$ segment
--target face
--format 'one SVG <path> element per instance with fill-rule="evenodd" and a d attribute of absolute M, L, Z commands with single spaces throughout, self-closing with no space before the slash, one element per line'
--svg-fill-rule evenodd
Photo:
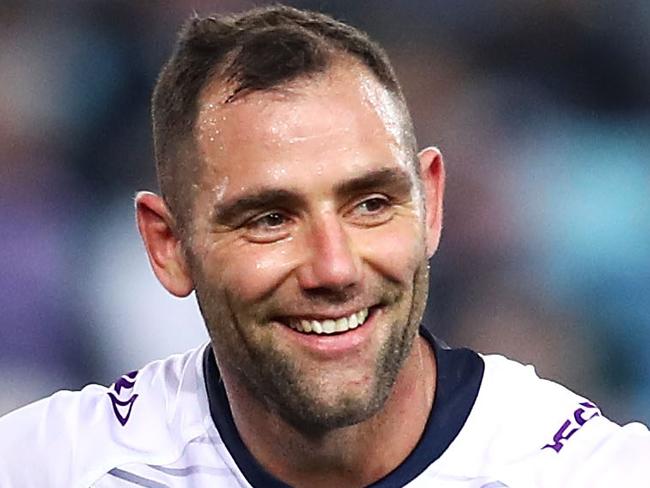
<path fill-rule="evenodd" d="M 225 105 L 226 92 L 209 86 L 202 95 L 196 127 L 197 145 L 204 164 L 194 205 L 191 238 L 185 243 L 196 293 L 223 373 L 236 378 L 260 403 L 300 429 L 316 431 L 354 424 L 369 417 L 381 408 L 412 345 L 424 307 L 427 285 L 424 212 L 414 157 L 404 143 L 401 114 L 393 98 L 362 67 L 341 64 L 315 79 L 299 82 L 283 90 L 253 93 Z"/>

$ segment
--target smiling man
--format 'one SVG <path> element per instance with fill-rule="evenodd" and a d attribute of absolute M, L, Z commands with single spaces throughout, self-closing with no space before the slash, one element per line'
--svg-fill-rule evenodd
<path fill-rule="evenodd" d="M 78 393 L 63 392 L 12 413 L 0 421 L 0 486 L 17 487 L 372 487 L 431 486 L 453 488 L 647 486 L 650 433 L 639 423 L 621 427 L 605 419 L 595 405 L 558 385 L 536 378 L 533 369 L 499 357 L 446 348 L 420 326 L 427 295 L 428 261 L 437 248 L 441 230 L 444 169 L 440 153 L 434 147 L 417 152 L 410 117 L 401 90 L 383 51 L 360 31 L 320 14 L 278 6 L 235 15 L 191 19 L 181 32 L 175 52 L 162 71 L 153 96 L 154 141 L 162 196 L 143 191 L 136 196 L 137 220 L 154 273 L 169 292 L 182 297 L 195 291 L 212 343 L 124 375 L 109 388 L 90 386 Z"/>

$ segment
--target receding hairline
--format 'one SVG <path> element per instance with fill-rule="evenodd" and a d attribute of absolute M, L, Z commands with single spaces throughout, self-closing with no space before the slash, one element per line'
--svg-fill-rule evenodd
<path fill-rule="evenodd" d="M 334 49 L 330 60 L 325 70 L 314 72 L 308 72 L 269 88 L 239 92 L 233 96 L 236 86 L 236 82 L 224 79 L 223 70 L 217 70 L 206 82 L 199 92 L 196 101 L 195 111 L 194 130 L 202 109 L 202 105 L 206 103 L 217 103 L 223 106 L 234 105 L 240 103 L 245 103 L 253 96 L 270 96 L 277 95 L 278 101 L 304 95 L 313 84 L 319 83 L 339 73 L 346 73 L 357 71 L 360 78 L 372 79 L 376 86 L 392 96 L 395 100 L 400 102 L 406 114 L 410 113 L 403 97 L 382 83 L 369 67 L 359 60 L 345 52 L 338 52 Z"/>

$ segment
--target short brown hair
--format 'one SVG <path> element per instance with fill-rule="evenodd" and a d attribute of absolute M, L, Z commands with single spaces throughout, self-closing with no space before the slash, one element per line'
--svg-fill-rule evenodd
<path fill-rule="evenodd" d="M 153 137 L 158 179 L 162 194 L 176 219 L 181 231 L 190 216 L 193 175 L 199 170 L 193 133 L 201 91 L 215 75 L 234 87 L 229 100 L 249 92 L 270 89 L 304 76 L 325 72 L 336 54 L 349 56 L 365 65 L 388 91 L 397 96 L 407 112 L 402 92 L 386 53 L 363 32 L 321 13 L 301 10 L 281 5 L 275 5 L 232 15 L 218 15 L 202 18 L 195 14 L 181 29 L 172 55 L 161 71 L 152 98 Z M 407 114 L 407 130 L 412 138 L 411 118 Z"/>

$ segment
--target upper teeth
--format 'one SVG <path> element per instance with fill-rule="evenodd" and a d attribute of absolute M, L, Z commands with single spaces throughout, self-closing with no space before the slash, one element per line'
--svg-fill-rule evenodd
<path fill-rule="evenodd" d="M 346 317 L 335 319 L 318 320 L 296 319 L 289 319 L 289 326 L 300 332 L 323 334 L 330 334 L 347 331 L 355 328 L 364 323 L 368 315 L 368 309 L 366 308 Z"/>

